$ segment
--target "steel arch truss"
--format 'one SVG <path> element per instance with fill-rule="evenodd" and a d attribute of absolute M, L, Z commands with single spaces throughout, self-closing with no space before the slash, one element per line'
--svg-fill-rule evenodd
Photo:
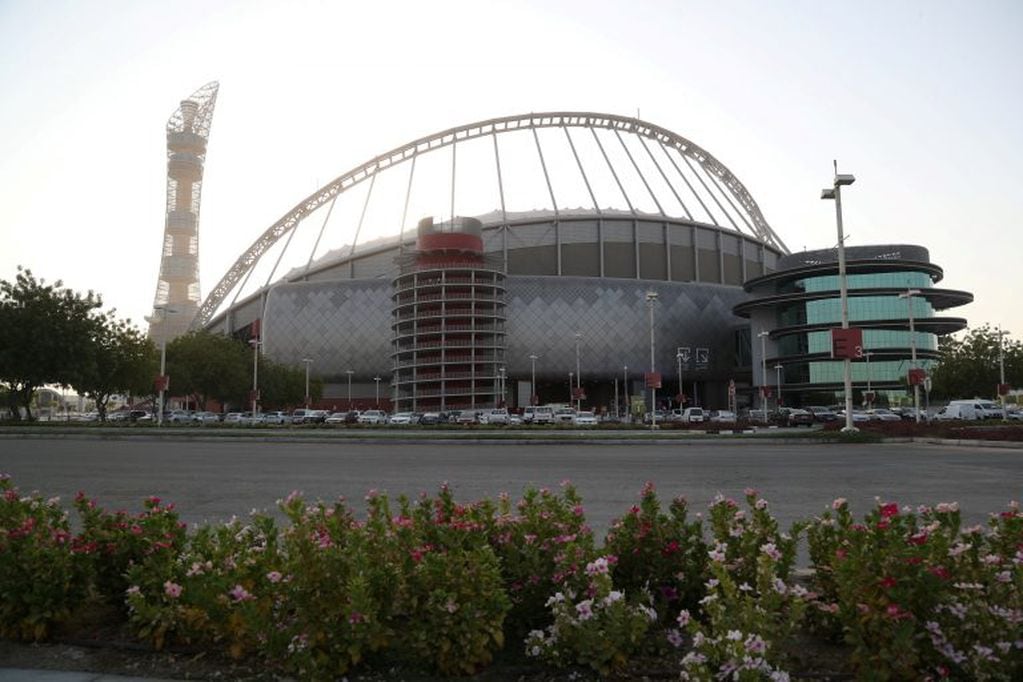
<path fill-rule="evenodd" d="M 673 148 L 685 158 L 695 161 L 711 176 L 727 188 L 745 211 L 752 223 L 743 219 L 757 238 L 785 253 L 790 252 L 764 218 L 756 202 L 745 187 L 725 165 L 704 149 L 678 134 L 640 119 L 593 112 L 546 112 L 496 118 L 451 128 L 413 141 L 378 156 L 342 174 L 307 197 L 267 229 L 236 261 L 210 293 L 198 312 L 191 327 L 200 328 L 207 324 L 237 284 L 278 240 L 296 228 L 302 220 L 343 193 L 383 171 L 426 153 L 464 141 L 509 132 L 547 128 L 582 128 L 612 130 L 618 134 L 624 132 L 652 140 L 667 148 Z"/>

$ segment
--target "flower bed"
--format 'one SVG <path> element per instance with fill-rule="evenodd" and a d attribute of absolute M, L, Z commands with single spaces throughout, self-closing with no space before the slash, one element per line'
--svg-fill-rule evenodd
<path fill-rule="evenodd" d="M 756 490 L 747 490 L 744 504 L 719 496 L 704 515 L 691 516 L 685 500 L 676 498 L 664 509 L 651 484 L 611 528 L 598 549 L 574 487 L 525 491 L 520 498 L 458 502 L 447 487 L 414 500 L 368 493 L 363 516 L 357 516 L 345 501 L 310 503 L 297 492 L 278 502 L 284 522 L 264 513 L 224 524 L 185 529 L 173 506 L 151 497 L 137 513 L 107 512 L 81 494 L 73 505 L 80 518 L 76 533 L 59 501 L 21 495 L 8 477 L 0 477 L 0 636 L 31 641 L 48 640 L 83 612 L 101 607 L 105 616 L 157 650 L 175 645 L 218 652 L 302 679 L 333 679 L 382 659 L 444 675 L 468 675 L 486 667 L 507 647 L 542 665 L 615 674 L 643 655 L 669 661 L 681 679 L 788 679 L 787 671 L 805 670 L 806 641 L 844 642 L 849 655 L 838 671 L 866 679 L 1019 679 L 1023 674 L 1023 517 L 1016 503 L 991 517 L 986 527 L 961 528 L 959 507 L 953 502 L 913 510 L 883 501 L 858 520 L 841 498 L 817 517 L 782 531 Z M 795 580 L 791 572 L 800 541 L 806 540 L 812 576 Z"/>

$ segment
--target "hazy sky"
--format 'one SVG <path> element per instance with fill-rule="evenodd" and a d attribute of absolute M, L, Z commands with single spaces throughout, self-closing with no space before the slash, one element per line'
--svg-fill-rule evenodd
<path fill-rule="evenodd" d="M 755 197 L 769 223 L 793 251 L 835 245 L 834 203 L 819 200 L 820 189 L 830 184 L 833 158 L 858 181 L 842 195 L 848 244 L 911 243 L 924 244 L 947 275 L 941 286 L 972 291 L 977 302 L 947 313 L 1003 327 L 1023 339 L 1023 238 L 1020 227 L 1023 198 L 1023 2 L 975 2 L 580 2 L 532 1 L 406 2 L 22 1 L 0 0 L 0 207 L 0 278 L 12 278 L 19 263 L 50 280 L 101 293 L 107 305 L 139 323 L 152 307 L 162 241 L 166 168 L 164 125 L 180 100 L 211 79 L 221 81 L 203 187 L 200 251 L 203 296 L 259 234 L 315 188 L 377 154 L 420 136 L 487 117 L 548 110 L 600 111 L 641 117 L 687 137 L 725 163 Z"/>

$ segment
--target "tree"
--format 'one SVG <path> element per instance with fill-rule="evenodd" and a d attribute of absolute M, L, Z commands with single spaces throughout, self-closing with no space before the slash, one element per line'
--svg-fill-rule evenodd
<path fill-rule="evenodd" d="M 265 356 L 260 356 L 258 381 L 260 392 L 261 404 L 265 407 L 274 407 L 279 409 L 284 407 L 305 404 L 305 368 L 280 364 Z M 313 378 L 310 382 L 310 400 L 318 400 L 322 393 L 322 381 Z"/>
<path fill-rule="evenodd" d="M 25 408 L 28 419 L 32 419 L 31 402 L 34 392 L 44 384 L 73 385 L 81 378 L 82 369 L 88 358 L 90 342 L 96 321 L 92 313 L 102 305 L 101 299 L 90 291 L 84 296 L 64 287 L 60 279 L 51 285 L 35 278 L 30 270 L 19 267 L 15 282 L 0 280 L 0 380 L 8 387 L 10 408 L 15 419 L 20 419 L 20 407 Z"/>
<path fill-rule="evenodd" d="M 201 410 L 205 410 L 208 400 L 214 399 L 220 402 L 244 402 L 246 393 L 251 386 L 251 357 L 245 344 L 226 336 L 205 331 L 194 331 L 179 337 L 168 343 L 166 350 L 167 372 L 170 377 L 170 391 L 176 395 L 191 395 L 195 397 Z"/>
<path fill-rule="evenodd" d="M 88 361 L 83 366 L 81 376 L 75 383 L 75 388 L 81 393 L 93 399 L 101 421 L 106 421 L 107 402 L 112 394 L 122 392 L 141 394 L 151 392 L 152 380 L 158 369 L 158 358 L 154 344 L 127 321 L 117 320 L 112 311 L 97 318 L 91 342 Z"/>
<path fill-rule="evenodd" d="M 941 357 L 938 365 L 932 373 L 933 388 L 932 395 L 939 398 L 948 399 L 993 396 L 999 381 L 999 340 L 997 331 L 985 325 L 968 331 L 961 339 L 950 336 L 941 338 L 939 345 Z M 1023 342 L 1002 337 L 1006 383 L 1018 387 L 1023 386 Z"/>

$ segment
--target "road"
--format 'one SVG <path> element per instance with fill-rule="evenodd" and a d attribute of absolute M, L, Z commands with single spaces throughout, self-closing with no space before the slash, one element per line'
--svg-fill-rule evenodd
<path fill-rule="evenodd" d="M 848 498 L 855 514 L 863 514 L 873 505 L 875 497 L 912 505 L 958 500 L 968 523 L 980 522 L 1023 494 L 1023 450 L 913 444 L 853 445 L 705 444 L 555 445 L 488 443 L 476 444 L 400 444 L 220 442 L 149 440 L 0 439 L 0 472 L 9 473 L 22 492 L 37 490 L 46 497 L 61 496 L 65 504 L 81 489 L 108 509 L 139 510 L 143 499 L 151 494 L 175 502 L 184 521 L 193 522 L 224 520 L 257 509 L 274 509 L 276 500 L 297 489 L 312 499 L 345 496 L 361 514 L 365 492 L 374 488 L 395 495 L 434 491 L 448 481 L 461 501 L 508 492 L 514 496 L 530 485 L 556 488 L 562 480 L 571 479 L 583 496 L 588 519 L 600 538 L 612 519 L 628 510 L 645 481 L 653 481 L 664 498 L 687 496 L 694 512 L 704 510 L 716 492 L 739 498 L 747 485 L 759 489 L 784 527 L 821 511 L 836 495 Z"/>

